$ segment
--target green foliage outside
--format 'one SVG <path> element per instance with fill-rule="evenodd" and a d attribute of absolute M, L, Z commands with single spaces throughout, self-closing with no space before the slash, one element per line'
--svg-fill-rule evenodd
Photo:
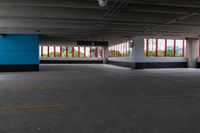
<path fill-rule="evenodd" d="M 48 56 L 48 55 L 43 53 L 43 58 L 49 57 Z"/>
<path fill-rule="evenodd" d="M 165 53 L 163 50 L 159 50 L 158 52 L 158 56 L 163 57 L 164 57 Z"/>
<path fill-rule="evenodd" d="M 167 56 L 170 57 L 174 57 L 174 50 L 172 49 L 168 49 L 167 52 Z"/>
<path fill-rule="evenodd" d="M 176 57 L 182 57 L 183 56 L 182 53 L 176 53 Z"/>
<path fill-rule="evenodd" d="M 174 57 L 174 50 L 172 49 L 168 49 L 167 52 L 167 57 Z M 163 50 L 159 50 L 158 53 L 158 57 L 164 57 L 165 54 Z M 149 51 L 148 54 L 148 56 L 156 56 L 156 51 Z M 182 53 L 176 53 L 176 57 L 182 57 Z M 145 49 L 144 55 L 146 56 L 146 51 Z"/>
<path fill-rule="evenodd" d="M 167 56 L 172 57 L 174 57 L 174 50 L 167 50 Z M 182 57 L 182 53 L 176 53 L 176 57 Z"/>
<path fill-rule="evenodd" d="M 101 49 L 99 46 L 97 51 L 96 47 L 92 47 L 91 49 L 92 50 L 88 52 L 88 50 L 86 54 L 85 52 L 86 58 L 95 58 L 96 58 L 96 57 L 98 53 L 98 58 L 101 57 Z M 72 46 L 71 48 L 69 45 L 68 50 L 66 53 L 66 47 L 62 47 L 62 57 L 65 58 L 66 58 L 66 54 L 67 52 L 68 54 L 68 58 L 73 58 L 72 55 L 73 51 L 72 53 Z M 74 58 L 79 58 L 79 55 L 78 57 L 79 53 L 77 48 L 78 47 L 74 48 Z M 80 58 L 85 58 L 83 48 L 81 52 L 80 50 Z M 49 56 L 50 58 L 54 58 L 54 53 L 52 50 L 49 54 Z M 43 53 L 43 58 L 48 58 L 48 54 Z M 60 51 L 58 52 L 56 52 L 56 57 L 60 57 Z"/>
<path fill-rule="evenodd" d="M 148 56 L 156 56 L 156 51 L 152 51 L 154 50 L 150 51 L 149 49 Z"/>
<path fill-rule="evenodd" d="M 131 55 L 131 51 L 128 51 L 124 53 L 122 53 L 119 51 L 111 50 L 110 53 L 110 57 L 127 57 Z"/>

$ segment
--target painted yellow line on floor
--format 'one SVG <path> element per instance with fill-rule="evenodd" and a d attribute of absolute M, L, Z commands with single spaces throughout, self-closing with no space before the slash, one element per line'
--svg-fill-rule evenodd
<path fill-rule="evenodd" d="M 17 110 L 21 110 L 36 109 L 51 109 L 60 108 L 64 108 L 64 104 L 33 104 L 27 105 L 29 104 L 25 105 L 20 105 L 6 106 L 0 106 L 0 111 L 8 111 Z"/>

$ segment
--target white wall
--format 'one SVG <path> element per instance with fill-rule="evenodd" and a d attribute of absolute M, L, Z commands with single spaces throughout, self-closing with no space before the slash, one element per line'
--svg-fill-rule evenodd
<path fill-rule="evenodd" d="M 142 36 L 138 36 L 133 39 L 134 40 L 134 44 L 135 44 L 132 51 L 133 51 L 132 53 L 132 57 L 111 57 L 107 60 L 111 61 L 128 62 L 144 63 L 146 62 L 150 63 L 148 62 L 187 62 L 187 58 L 183 57 L 145 57 L 144 50 L 144 37 Z M 192 48 L 195 49 L 196 49 L 196 47 Z M 196 56 L 196 53 L 195 54 Z"/>

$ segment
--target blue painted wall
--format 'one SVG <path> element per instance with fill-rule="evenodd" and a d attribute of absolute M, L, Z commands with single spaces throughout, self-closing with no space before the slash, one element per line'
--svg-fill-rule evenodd
<path fill-rule="evenodd" d="M 4 36 L 0 35 L 0 65 L 16 65 L 21 64 L 19 65 L 39 64 L 39 36 L 37 35 L 6 35 Z"/>

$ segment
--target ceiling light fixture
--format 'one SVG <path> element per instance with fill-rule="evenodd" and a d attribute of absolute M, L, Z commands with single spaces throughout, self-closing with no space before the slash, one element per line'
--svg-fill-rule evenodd
<path fill-rule="evenodd" d="M 98 0 L 99 5 L 102 7 L 106 7 L 108 2 L 108 0 Z"/>

